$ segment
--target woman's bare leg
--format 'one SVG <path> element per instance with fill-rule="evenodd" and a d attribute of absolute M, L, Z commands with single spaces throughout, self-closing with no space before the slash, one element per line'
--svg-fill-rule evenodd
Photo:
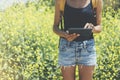
<path fill-rule="evenodd" d="M 75 80 L 75 70 L 76 66 L 62 66 L 61 68 L 63 79 L 64 80 Z"/>
<path fill-rule="evenodd" d="M 79 80 L 92 80 L 93 76 L 93 74 L 95 66 L 91 66 L 79 65 L 78 70 L 79 68 Z"/>

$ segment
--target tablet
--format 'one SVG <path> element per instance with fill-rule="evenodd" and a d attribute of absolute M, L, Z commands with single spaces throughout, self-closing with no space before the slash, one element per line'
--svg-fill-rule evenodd
<path fill-rule="evenodd" d="M 69 28 L 68 30 L 70 34 L 75 33 L 80 34 L 80 36 L 87 36 L 87 37 L 92 35 L 92 29 L 88 29 L 87 27 L 87 29 L 81 28 Z"/>

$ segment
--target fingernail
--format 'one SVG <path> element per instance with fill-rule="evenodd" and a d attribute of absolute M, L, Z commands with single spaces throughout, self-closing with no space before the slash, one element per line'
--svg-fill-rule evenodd
<path fill-rule="evenodd" d="M 77 36 L 80 36 L 80 34 L 77 34 Z"/>
<path fill-rule="evenodd" d="M 73 33 L 74 36 L 76 33 Z"/>
<path fill-rule="evenodd" d="M 68 29 L 66 32 L 67 33 L 69 33 Z"/>

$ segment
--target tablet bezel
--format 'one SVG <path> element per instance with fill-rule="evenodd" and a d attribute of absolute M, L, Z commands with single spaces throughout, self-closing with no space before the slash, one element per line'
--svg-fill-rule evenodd
<path fill-rule="evenodd" d="M 79 36 L 91 36 L 92 34 L 92 29 L 86 28 L 70 28 L 68 29 L 69 33 L 70 34 L 76 33 L 81 35 Z"/>

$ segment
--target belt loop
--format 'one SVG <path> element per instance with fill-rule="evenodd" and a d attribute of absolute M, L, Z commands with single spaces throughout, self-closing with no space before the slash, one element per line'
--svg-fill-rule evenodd
<path fill-rule="evenodd" d="M 67 47 L 70 47 L 70 42 L 68 40 L 67 45 Z"/>
<path fill-rule="evenodd" d="M 87 41 L 83 41 L 83 48 L 84 48 L 88 47 L 86 45 Z"/>

